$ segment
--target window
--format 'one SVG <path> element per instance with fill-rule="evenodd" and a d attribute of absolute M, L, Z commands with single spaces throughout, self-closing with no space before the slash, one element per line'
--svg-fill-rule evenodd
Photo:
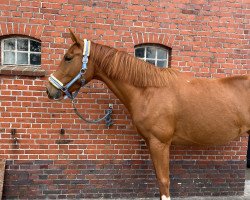
<path fill-rule="evenodd" d="M 159 67 L 169 67 L 169 61 L 170 49 L 159 46 L 153 45 L 141 45 L 136 47 L 135 48 L 135 56 L 138 58 L 150 63 Z"/>
<path fill-rule="evenodd" d="M 41 43 L 38 41 L 33 39 L 20 37 L 8 37 L 10 38 L 2 39 L 1 42 L 1 65 L 41 65 Z"/>

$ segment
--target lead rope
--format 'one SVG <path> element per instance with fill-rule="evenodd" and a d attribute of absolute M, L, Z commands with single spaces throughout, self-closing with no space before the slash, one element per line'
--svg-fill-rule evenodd
<path fill-rule="evenodd" d="M 74 111 L 78 117 L 88 123 L 98 123 L 103 120 L 105 120 L 107 128 L 108 127 L 109 127 L 113 125 L 113 123 L 111 117 L 112 112 L 112 108 L 110 105 L 109 109 L 108 109 L 104 112 L 106 113 L 104 117 L 98 119 L 92 120 L 84 118 L 78 111 L 75 104 L 78 102 L 74 99 L 72 101 L 72 106 L 73 104 Z"/>

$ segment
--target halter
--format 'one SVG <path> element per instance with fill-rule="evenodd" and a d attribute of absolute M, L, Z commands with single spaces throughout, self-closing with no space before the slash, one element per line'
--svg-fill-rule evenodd
<path fill-rule="evenodd" d="M 90 48 L 91 42 L 86 39 L 84 39 L 84 45 L 82 62 L 82 66 L 80 72 L 68 83 L 64 86 L 62 82 L 56 78 L 52 73 L 49 78 L 49 82 L 58 89 L 59 89 L 64 93 L 65 93 L 68 98 L 72 100 L 76 97 L 80 89 L 84 86 L 86 81 L 83 77 L 87 69 L 88 57 L 90 53 Z M 81 87 L 78 89 L 72 94 L 70 94 L 69 89 L 76 81 L 77 81 L 80 80 L 81 82 Z"/>
<path fill-rule="evenodd" d="M 60 90 L 67 95 L 68 98 L 72 100 L 73 107 L 76 114 L 83 120 L 88 123 L 97 123 L 103 120 L 107 121 L 106 122 L 106 126 L 109 127 L 113 125 L 113 123 L 111 117 L 113 105 L 111 104 L 109 105 L 109 109 L 105 111 L 105 116 L 99 119 L 93 120 L 85 119 L 78 111 L 75 104 L 76 104 L 76 100 L 75 99 L 77 95 L 81 88 L 82 87 L 85 85 L 86 81 L 83 77 L 87 69 L 88 58 L 90 54 L 90 48 L 91 42 L 86 39 L 84 39 L 84 45 L 82 62 L 82 66 L 80 72 L 68 83 L 64 86 L 62 82 L 56 78 L 52 73 L 49 78 L 49 82 L 55 87 Z M 72 94 L 70 94 L 69 89 L 76 81 L 77 81 L 80 80 L 81 82 L 81 87 L 78 89 Z"/>

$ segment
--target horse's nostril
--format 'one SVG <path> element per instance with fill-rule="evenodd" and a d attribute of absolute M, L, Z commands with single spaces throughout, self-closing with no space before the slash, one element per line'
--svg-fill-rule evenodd
<path fill-rule="evenodd" d="M 46 92 L 49 99 L 52 99 L 53 98 L 50 93 L 48 89 L 49 88 L 46 88 Z"/>
<path fill-rule="evenodd" d="M 48 88 L 46 88 L 46 92 L 49 97 L 50 95 Z"/>
<path fill-rule="evenodd" d="M 58 90 L 54 97 L 56 99 L 60 99 L 62 95 L 61 91 L 59 90 Z"/>
<path fill-rule="evenodd" d="M 56 100 L 60 99 L 62 97 L 62 93 L 61 90 L 56 89 L 54 88 L 50 88 L 46 87 L 46 92 L 49 99 L 53 99 Z"/>

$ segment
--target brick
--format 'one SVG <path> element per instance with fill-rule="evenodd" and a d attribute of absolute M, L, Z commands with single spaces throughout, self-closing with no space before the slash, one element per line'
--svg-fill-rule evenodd
<path fill-rule="evenodd" d="M 106 161 L 114 162 L 118 159 L 116 168 L 125 169 L 131 167 L 125 163 L 121 163 L 123 159 L 138 159 L 138 162 L 149 158 L 147 147 L 138 136 L 131 123 L 131 118 L 119 100 L 100 82 L 93 82 L 88 89 L 82 89 L 78 99 L 80 112 L 85 116 L 98 117 L 111 101 L 115 104 L 113 117 L 115 125 L 107 130 L 103 123 L 96 125 L 90 125 L 83 122 L 73 113 L 72 106 L 68 100 L 56 103 L 48 100 L 45 91 L 48 75 L 56 69 L 64 53 L 71 43 L 69 36 L 68 27 L 75 31 L 81 36 L 127 51 L 133 55 L 134 51 L 134 46 L 143 43 L 156 43 L 172 48 L 171 65 L 181 71 L 192 76 L 214 78 L 229 76 L 233 74 L 249 74 L 248 49 L 248 28 L 249 13 L 244 1 L 236 4 L 235 0 L 210 2 L 205 5 L 203 0 L 183 1 L 175 2 L 170 6 L 165 2 L 153 2 L 148 0 L 136 1 L 109 0 L 101 2 L 92 2 L 85 0 L 66 1 L 52 0 L 48 2 L 13 1 L 3 0 L 1 4 L 1 16 L 0 35 L 19 34 L 30 36 L 42 41 L 42 66 L 34 69 L 24 67 L 0 67 L 0 121 L 4 121 L 1 125 L 1 148 L 0 157 L 10 159 L 36 160 L 41 162 L 41 170 L 56 168 L 54 161 L 58 161 L 62 167 L 76 159 L 92 159 L 92 163 L 95 167 L 94 171 L 81 173 L 94 175 L 95 184 L 92 188 L 88 182 L 82 183 L 90 191 L 76 192 L 79 188 L 69 188 L 68 181 L 74 185 L 81 185 L 80 180 L 76 179 L 77 175 L 72 175 L 72 180 L 62 179 L 66 181 L 59 193 L 53 188 L 52 179 L 48 174 L 40 174 L 36 171 L 30 177 L 40 177 L 44 193 L 39 194 L 40 188 L 35 188 L 30 198 L 58 198 L 63 196 L 67 198 L 104 197 L 122 197 L 129 192 L 130 198 L 141 197 L 152 197 L 159 192 L 154 184 L 147 183 L 150 190 L 143 189 L 145 185 L 137 183 L 136 189 L 124 188 L 118 188 L 112 191 L 108 188 L 101 188 L 107 181 L 104 175 L 100 171 Z M 229 187 L 228 182 L 234 182 L 238 177 L 242 177 L 240 170 L 242 163 L 228 163 L 233 169 L 232 181 L 228 179 L 230 169 L 224 164 L 229 160 L 234 159 L 240 161 L 245 160 L 245 154 L 247 147 L 247 139 L 244 135 L 239 142 L 233 142 L 223 147 L 203 148 L 172 147 L 172 153 L 171 158 L 175 164 L 174 172 L 176 177 L 181 176 L 184 186 L 174 187 L 170 191 L 178 197 L 180 190 L 182 195 L 229 195 L 231 191 L 215 188 L 206 191 L 198 188 L 209 187 L 208 181 L 222 187 Z M 211 171 L 212 176 L 207 179 L 197 166 L 210 171 L 214 164 L 201 162 L 209 158 L 227 171 L 220 175 Z M 16 198 L 24 198 L 28 187 L 16 191 L 12 185 L 5 193 Z M 19 149 L 13 145 L 9 134 L 11 128 L 16 128 L 21 139 Z M 201 173 L 201 184 L 194 181 L 195 189 L 189 188 L 190 184 L 188 177 L 196 177 L 197 173 Z M 141 169 L 134 172 L 135 176 L 141 173 L 145 174 L 144 168 L 149 169 L 144 161 L 144 165 L 136 165 L 134 169 Z M 59 175 L 68 175 L 69 171 L 54 174 L 54 180 L 59 180 Z M 237 187 L 233 185 L 235 193 L 242 191 L 242 184 Z M 198 166 L 181 160 L 196 160 Z M 66 129 L 66 135 L 60 135 L 60 128 Z M 43 160 L 46 164 L 46 159 L 53 159 L 51 163 L 42 165 Z M 101 189 L 99 194 L 95 194 L 94 187 Z M 88 166 L 83 164 L 75 168 L 83 169 Z M 185 165 L 195 171 L 186 172 Z M 128 178 L 135 180 L 130 173 L 126 171 Z M 21 163 L 12 167 L 20 170 Z M 24 184 L 24 179 L 15 184 Z M 70 159 L 66 163 L 59 159 Z M 104 167 L 116 169 L 114 165 Z M 150 172 L 153 179 L 155 175 Z M 117 181 L 113 184 L 119 185 Z"/>

